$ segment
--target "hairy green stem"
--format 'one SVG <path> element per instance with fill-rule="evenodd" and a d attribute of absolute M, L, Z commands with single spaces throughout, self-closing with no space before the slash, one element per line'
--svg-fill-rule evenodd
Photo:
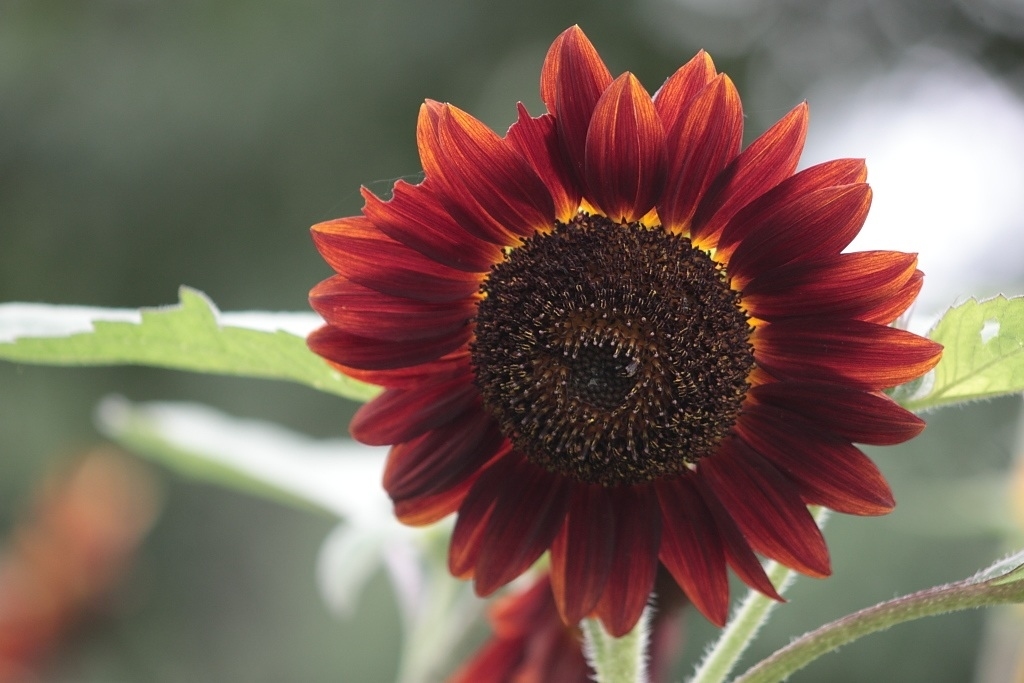
<path fill-rule="evenodd" d="M 980 583 L 973 577 L 962 581 L 927 589 L 868 608 L 839 619 L 806 634 L 757 664 L 737 679 L 733 683 L 774 683 L 782 680 L 818 657 L 863 636 L 883 630 L 899 623 L 949 612 L 1013 602 L 1024 602 L 1024 581 L 1002 581 L 1001 578 Z"/>
<path fill-rule="evenodd" d="M 648 624 L 650 616 L 649 606 L 644 611 L 636 626 L 628 633 L 620 638 L 615 638 L 608 634 L 597 619 L 591 618 L 583 620 L 580 625 L 584 638 L 584 651 L 588 662 L 595 672 L 597 683 L 647 683 L 646 662 L 646 651 L 648 639 Z"/>

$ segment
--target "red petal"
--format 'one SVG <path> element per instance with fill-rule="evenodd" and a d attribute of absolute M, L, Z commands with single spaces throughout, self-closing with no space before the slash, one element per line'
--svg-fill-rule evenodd
<path fill-rule="evenodd" d="M 673 230 L 686 231 L 701 198 L 712 182 L 739 151 L 742 136 L 743 120 L 741 103 L 732 81 L 723 74 L 711 82 L 679 112 L 675 125 L 667 127 L 668 172 L 665 195 L 657 208 L 663 225 Z"/>
<path fill-rule="evenodd" d="M 468 343 L 471 333 L 469 326 L 457 334 L 425 340 L 421 339 L 390 341 L 360 337 L 331 326 L 323 326 L 309 335 L 306 343 L 312 351 L 330 361 L 346 367 L 362 370 L 385 370 L 415 366 L 436 360 Z"/>
<path fill-rule="evenodd" d="M 805 196 L 826 188 L 863 183 L 867 176 L 866 166 L 863 159 L 839 159 L 826 162 L 810 167 L 783 180 L 779 184 L 745 206 L 727 223 L 718 242 L 717 248 L 720 253 L 727 257 L 731 255 L 736 246 L 747 238 L 763 222 L 782 207 Z"/>
<path fill-rule="evenodd" d="M 877 315 L 879 311 L 903 304 L 907 295 L 914 290 L 904 286 L 916 271 L 917 255 L 886 251 L 873 251 L 833 255 L 811 262 L 796 262 L 764 272 L 743 287 L 743 305 L 754 316 L 768 321 L 791 317 L 846 317 L 863 319 Z M 906 301 L 904 309 L 912 302 Z"/>
<path fill-rule="evenodd" d="M 516 237 L 526 237 L 537 231 L 550 229 L 554 220 L 554 205 L 549 191 L 527 160 L 482 123 L 467 113 L 451 105 L 443 105 L 437 127 L 437 141 L 441 154 L 423 161 L 427 178 L 435 178 L 444 189 L 438 193 L 439 199 L 449 212 L 466 228 L 486 240 L 505 246 L 517 243 Z"/>
<path fill-rule="evenodd" d="M 662 541 L 659 558 L 698 609 L 713 623 L 721 628 L 728 617 L 729 591 L 724 553 L 722 543 L 716 532 L 716 524 L 690 477 L 683 476 L 660 482 L 656 486 L 663 520 L 662 529 Z"/>
<path fill-rule="evenodd" d="M 596 608 L 596 613 L 609 633 L 615 637 L 621 637 L 630 631 L 638 621 L 653 589 L 658 563 L 658 551 L 660 546 L 661 518 L 657 496 L 652 486 L 638 485 L 609 491 L 616 523 L 614 532 L 615 548 L 610 575 L 603 594 Z"/>
<path fill-rule="evenodd" d="M 669 77 L 653 96 L 654 103 L 666 131 L 670 131 L 680 119 L 691 99 L 703 90 L 717 75 L 712 59 L 704 50 L 700 50 L 693 58 Z"/>
<path fill-rule="evenodd" d="M 891 324 L 909 309 L 920 293 L 923 283 L 924 273 L 918 269 L 895 295 L 880 302 L 875 306 L 857 315 L 858 319 L 885 325 Z"/>
<path fill-rule="evenodd" d="M 556 603 L 565 624 L 575 624 L 592 612 L 605 588 L 615 550 L 614 533 L 616 521 L 607 488 L 601 486 L 581 484 L 574 487 L 565 523 L 551 546 L 551 568 L 552 586 Z"/>
<path fill-rule="evenodd" d="M 479 393 L 469 376 L 443 382 L 432 382 L 410 389 L 396 388 L 388 389 L 376 398 L 360 407 L 352 419 L 349 429 L 353 437 L 363 443 L 371 445 L 387 445 L 405 442 L 429 430 L 437 428 L 461 416 L 470 407 L 477 403 Z"/>
<path fill-rule="evenodd" d="M 591 118 L 598 99 L 612 81 L 611 75 L 595 49 L 578 26 L 573 26 L 558 36 L 548 51 L 542 68 L 540 89 L 542 99 L 550 113 L 554 114 L 563 151 L 567 158 L 569 171 L 573 174 L 579 187 L 583 186 L 586 139 Z"/>
<path fill-rule="evenodd" d="M 796 168 L 806 135 L 807 119 L 807 105 L 800 104 L 752 143 L 719 174 L 702 199 L 693 218 L 691 232 L 693 239 L 703 246 L 714 247 L 725 225 L 741 208 L 791 175 Z"/>
<path fill-rule="evenodd" d="M 506 142 L 529 162 L 531 166 L 547 187 L 551 194 L 555 209 L 555 217 L 562 222 L 568 222 L 577 213 L 580 203 L 580 194 L 565 164 L 558 138 L 555 120 L 550 113 L 532 119 L 521 102 L 518 106 L 519 120 L 511 126 L 506 137 Z"/>
<path fill-rule="evenodd" d="M 414 186 L 399 180 L 394 186 L 392 198 L 385 203 L 364 187 L 362 193 L 366 203 L 362 211 L 382 233 L 431 259 L 451 268 L 463 271 L 477 273 L 487 272 L 491 266 L 503 259 L 500 247 L 480 239 L 460 227 L 441 205 L 427 182 Z"/>
<path fill-rule="evenodd" d="M 469 299 L 445 303 L 431 303 L 383 294 L 354 283 L 341 276 L 335 276 L 320 283 L 310 291 L 309 300 L 311 307 L 330 324 L 352 335 L 382 340 L 401 341 L 416 339 L 429 339 L 457 335 L 468 326 L 476 311 L 476 299 Z"/>
<path fill-rule="evenodd" d="M 425 382 L 440 382 L 465 374 L 469 356 L 468 349 L 463 348 L 436 360 L 415 366 L 380 370 L 368 370 L 349 367 L 336 363 L 331 364 L 344 374 L 365 383 L 394 388 L 407 388 L 419 386 Z"/>
<path fill-rule="evenodd" d="M 505 473 L 504 482 L 488 520 L 485 534 L 481 540 L 474 571 L 475 589 L 479 595 L 487 595 L 516 578 L 532 565 L 549 547 L 564 522 L 569 500 L 569 482 L 563 477 L 551 474 L 542 468 L 522 460 L 516 463 L 513 470 Z"/>
<path fill-rule="evenodd" d="M 817 320 L 789 319 L 756 327 L 752 337 L 756 364 L 778 379 L 837 382 L 864 389 L 875 390 L 895 386 L 919 377 L 935 366 L 941 357 L 942 345 L 909 332 L 859 320 L 831 319 Z"/>
<path fill-rule="evenodd" d="M 383 477 L 384 488 L 393 500 L 398 501 L 424 496 L 431 496 L 456 486 L 476 471 L 481 469 L 505 446 L 505 441 L 493 420 L 487 416 L 478 408 L 466 412 L 465 420 L 428 432 L 409 441 L 394 446 L 389 453 Z"/>
<path fill-rule="evenodd" d="M 364 242 L 388 242 L 398 244 L 379 231 L 364 215 L 335 219 L 319 223 L 311 227 L 311 235 L 315 246 L 321 255 L 336 272 L 350 260 L 349 252 L 355 250 L 358 259 Z"/>
<path fill-rule="evenodd" d="M 378 230 L 371 221 L 362 216 L 334 220 L 314 225 L 311 230 L 315 245 L 331 267 L 346 278 L 363 286 L 386 294 L 432 302 L 442 302 L 468 298 L 476 293 L 480 285 L 479 275 L 449 268 L 394 240 Z"/>
<path fill-rule="evenodd" d="M 613 81 L 598 100 L 591 119 L 586 140 L 586 177 L 590 200 L 614 221 L 630 222 L 638 220 L 648 213 L 661 194 L 664 182 L 666 158 L 665 133 L 650 97 L 633 74 L 627 73 Z"/>
<path fill-rule="evenodd" d="M 722 503 L 709 488 L 706 479 L 697 476 L 695 483 L 698 491 L 715 521 L 718 537 L 722 542 L 727 562 L 746 585 L 779 602 L 784 602 L 769 579 L 760 560 L 753 551 L 750 545 Z"/>
<path fill-rule="evenodd" d="M 832 383 L 800 382 L 775 382 L 751 387 L 748 395 L 751 400 L 764 405 L 777 407 L 803 416 L 813 423 L 850 441 L 873 445 L 891 445 L 904 442 L 918 435 L 925 428 L 925 422 L 883 394 L 864 391 Z"/>
<path fill-rule="evenodd" d="M 777 207 L 771 214 L 754 221 L 750 233 L 737 246 L 728 260 L 727 270 L 736 282 L 743 283 L 767 270 L 800 260 L 807 260 L 836 255 L 850 243 L 863 226 L 871 201 L 871 190 L 865 183 L 820 189 Z"/>
<path fill-rule="evenodd" d="M 888 485 L 874 463 L 849 442 L 823 431 L 798 415 L 774 407 L 754 405 L 746 407 L 735 428 L 739 436 L 756 451 L 789 476 L 796 484 L 806 502 L 827 507 L 843 513 L 859 515 L 881 515 L 891 511 L 895 503 Z"/>
<path fill-rule="evenodd" d="M 698 467 L 713 492 L 739 526 L 750 545 L 759 552 L 785 565 L 810 576 L 823 577 L 831 573 L 827 548 L 819 530 L 794 485 L 766 461 L 736 439 L 726 439 L 716 454 L 701 461 Z"/>
<path fill-rule="evenodd" d="M 478 560 L 481 546 L 486 534 L 487 524 L 494 510 L 501 491 L 509 485 L 511 476 L 517 464 L 523 459 L 519 454 L 511 452 L 497 460 L 481 474 L 470 489 L 459 508 L 458 515 L 449 546 L 449 570 L 456 577 L 465 579 L 472 577 Z"/>
<path fill-rule="evenodd" d="M 420 496 L 408 499 L 393 501 L 395 516 L 401 523 L 411 526 L 423 526 L 432 524 L 455 512 L 462 504 L 470 488 L 474 484 L 479 473 L 475 473 L 454 487 L 429 496 Z"/>

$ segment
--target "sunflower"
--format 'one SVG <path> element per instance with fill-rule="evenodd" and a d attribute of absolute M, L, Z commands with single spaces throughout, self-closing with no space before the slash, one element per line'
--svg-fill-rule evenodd
<path fill-rule="evenodd" d="M 895 503 L 876 466 L 854 445 L 900 443 L 920 433 L 924 423 L 881 392 L 920 376 L 939 362 L 940 345 L 889 325 L 914 302 L 923 281 L 914 255 L 887 251 L 842 253 L 863 225 L 871 198 L 863 160 L 841 159 L 795 172 L 806 132 L 807 106 L 799 105 L 741 151 L 742 111 L 735 87 L 703 51 L 673 74 L 652 98 L 630 72 L 614 78 L 582 31 L 574 26 L 557 37 L 543 63 L 540 90 L 548 112 L 532 118 L 523 106 L 504 138 L 455 106 L 428 101 L 420 109 L 416 139 L 426 179 L 416 185 L 399 181 L 386 201 L 365 190 L 363 214 L 321 223 L 311 229 L 318 249 L 337 274 L 313 288 L 309 301 L 328 323 L 310 336 L 309 347 L 349 375 L 385 389 L 357 412 L 351 434 L 367 444 L 392 445 L 383 479 L 400 521 L 419 526 L 458 513 L 449 552 L 450 569 L 486 595 L 505 585 L 550 550 L 551 581 L 557 609 L 568 625 L 595 614 L 613 635 L 626 634 L 640 617 L 661 562 L 700 611 L 716 625 L 725 623 L 729 598 L 727 566 L 754 589 L 778 599 L 758 560 L 758 553 L 815 578 L 830 574 L 829 551 L 806 506 L 812 504 L 856 515 L 884 515 Z"/>

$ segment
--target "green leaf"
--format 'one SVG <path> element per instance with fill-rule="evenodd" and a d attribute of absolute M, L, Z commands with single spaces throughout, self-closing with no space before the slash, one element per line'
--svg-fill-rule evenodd
<path fill-rule="evenodd" d="M 344 376 L 306 348 L 304 335 L 276 328 L 295 328 L 296 314 L 221 314 L 204 293 L 182 286 L 178 305 L 133 311 L 120 309 L 92 309 L 70 306 L 42 306 L 11 304 L 0 306 L 0 358 L 18 362 L 57 365 L 142 365 L 210 373 L 295 381 L 322 391 L 359 401 L 366 401 L 378 392 L 377 388 Z"/>
<path fill-rule="evenodd" d="M 1000 296 L 985 301 L 969 300 L 949 310 L 927 336 L 945 347 L 941 361 L 923 380 L 898 389 L 893 397 L 909 410 L 920 411 L 953 404 L 1017 393 L 1024 391 L 1024 297 L 1008 298 Z"/>

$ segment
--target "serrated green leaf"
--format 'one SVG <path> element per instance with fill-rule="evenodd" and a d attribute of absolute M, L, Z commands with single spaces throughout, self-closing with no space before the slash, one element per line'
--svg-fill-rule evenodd
<path fill-rule="evenodd" d="M 112 310 L 105 316 L 103 309 L 82 309 L 78 307 L 48 307 L 48 316 L 42 323 L 38 320 L 22 327 L 29 332 L 19 334 L 20 319 L 15 315 L 0 320 L 0 338 L 14 340 L 0 344 L 0 358 L 18 362 L 55 365 L 141 365 L 209 373 L 284 380 L 302 383 L 318 390 L 359 401 L 366 401 L 378 392 L 378 388 L 356 381 L 338 372 L 308 349 L 303 336 L 278 329 L 271 331 L 224 324 L 220 313 L 204 293 L 183 286 L 179 291 L 180 303 L 172 306 L 140 309 L 138 322 L 126 319 L 132 311 Z M 86 331 L 57 336 L 48 328 L 59 328 L 62 316 L 80 325 L 84 314 Z"/>
<path fill-rule="evenodd" d="M 1016 393 L 1024 391 L 1024 297 L 1008 298 L 1000 296 L 983 301 L 971 300 L 950 309 L 935 326 L 928 336 L 945 347 L 941 362 L 916 388 L 915 392 L 899 391 L 893 395 L 904 407 L 916 411 Z"/>

